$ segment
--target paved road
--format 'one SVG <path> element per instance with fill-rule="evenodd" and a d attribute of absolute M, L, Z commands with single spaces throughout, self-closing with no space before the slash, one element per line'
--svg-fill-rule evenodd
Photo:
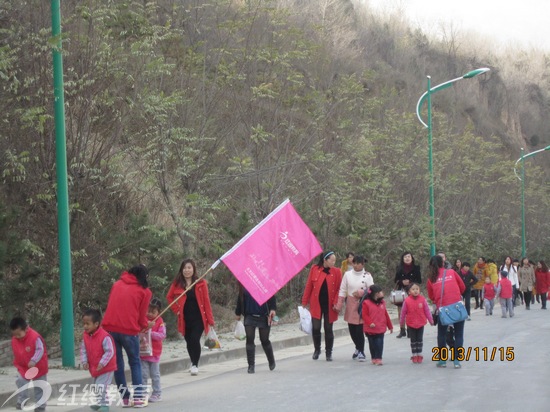
<path fill-rule="evenodd" d="M 407 339 L 395 339 L 395 335 L 385 335 L 384 366 L 379 367 L 350 360 L 353 348 L 348 337 L 336 339 L 334 361 L 330 363 L 321 358 L 317 362 L 311 359 L 312 346 L 302 346 L 276 351 L 277 367 L 272 373 L 268 369 L 263 354 L 259 354 L 255 375 L 247 375 L 244 358 L 202 368 L 198 378 L 182 372 L 163 377 L 163 402 L 149 405 L 148 409 L 158 411 L 340 411 L 347 410 L 370 411 L 394 411 L 398 410 L 419 411 L 550 411 L 550 311 L 542 311 L 538 306 L 527 312 L 523 307 L 516 308 L 516 316 L 512 319 L 501 319 L 498 305 L 493 316 L 488 318 L 478 309 L 466 325 L 465 345 L 472 348 L 469 362 L 463 362 L 463 369 L 438 369 L 429 359 L 436 340 L 436 329 L 427 325 L 424 342 L 425 363 L 416 366 L 410 362 L 409 343 Z M 513 361 L 505 360 L 509 348 L 508 358 L 513 351 Z M 58 406 L 51 410 L 69 410 Z M 495 347 L 495 358 L 490 360 Z M 89 408 L 78 408 L 83 412 Z"/>

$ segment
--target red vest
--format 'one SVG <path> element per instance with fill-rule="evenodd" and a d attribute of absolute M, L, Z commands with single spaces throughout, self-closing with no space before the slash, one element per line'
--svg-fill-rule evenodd
<path fill-rule="evenodd" d="M 152 348 L 153 352 L 152 356 L 156 357 L 159 356 L 160 358 L 162 351 L 163 342 L 162 340 L 158 340 L 152 339 Z M 159 317 L 156 321 L 151 331 L 153 332 L 157 332 L 164 323 L 163 319 Z"/>
<path fill-rule="evenodd" d="M 90 375 L 94 378 L 108 372 L 114 371 L 117 369 L 115 344 L 110 334 L 106 330 L 100 327 L 91 335 L 85 332 L 84 331 L 83 338 L 87 355 Z M 114 352 L 113 356 L 107 364 L 99 372 L 97 369 L 100 361 L 104 354 L 104 350 L 102 345 L 105 338 L 110 338 Z"/>
<path fill-rule="evenodd" d="M 484 293 L 484 299 L 486 299 L 491 300 L 495 298 L 496 294 L 494 289 L 494 285 L 491 283 L 487 284 L 485 283 L 483 287 Z"/>
<path fill-rule="evenodd" d="M 29 379 L 25 375 L 29 369 L 28 365 L 36 350 L 36 341 L 40 339 L 44 347 L 44 351 L 43 355 L 37 364 L 35 365 L 38 370 L 36 376 L 28 377 L 32 379 L 38 378 L 47 374 L 48 372 L 48 359 L 46 345 L 43 339 L 38 332 L 29 327 L 27 327 L 25 336 L 20 339 L 12 337 L 12 348 L 14 356 L 14 365 L 23 378 Z"/>
<path fill-rule="evenodd" d="M 512 285 L 510 280 L 506 278 L 502 278 L 500 281 L 500 297 L 506 299 L 512 298 L 513 292 L 513 290 Z"/>

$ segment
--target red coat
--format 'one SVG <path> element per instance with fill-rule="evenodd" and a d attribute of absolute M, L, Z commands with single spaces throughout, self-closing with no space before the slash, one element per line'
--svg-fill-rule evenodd
<path fill-rule="evenodd" d="M 37 340 L 41 340 L 44 348 L 44 352 L 38 363 L 34 366 L 39 369 L 37 375 L 31 378 L 35 379 L 45 375 L 48 373 L 48 358 L 46 345 L 40 334 L 31 328 L 27 327 L 25 336 L 20 339 L 13 336 L 11 341 L 14 358 L 13 363 L 23 378 L 29 369 L 28 365 L 35 353 Z"/>
<path fill-rule="evenodd" d="M 140 332 L 148 327 L 147 313 L 152 294 L 151 289 L 141 287 L 134 275 L 127 272 L 123 272 L 119 280 L 115 282 L 111 290 L 102 325 L 105 330 L 132 336 L 137 336 Z"/>
<path fill-rule="evenodd" d="M 101 327 L 100 327 L 91 335 L 85 332 L 84 332 L 83 337 L 88 363 L 90 375 L 94 378 L 108 372 L 117 370 L 116 355 L 116 348 L 113 339 L 110 334 Z M 105 352 L 102 345 L 105 338 L 111 339 L 111 341 L 114 353 L 112 357 L 106 365 L 102 369 L 98 371 L 97 368 Z"/>
<path fill-rule="evenodd" d="M 214 321 L 208 290 L 207 282 L 204 280 L 200 280 L 194 287 L 196 297 L 200 310 L 204 328 L 204 333 L 207 334 L 209 330 L 209 326 L 214 326 Z M 187 296 L 183 295 L 177 302 L 172 305 L 170 309 L 178 316 L 178 329 L 181 334 L 185 336 L 185 329 L 184 308 Z M 170 304 L 179 296 L 184 292 L 184 289 L 176 283 L 173 282 L 166 297 L 169 304 Z"/>
<path fill-rule="evenodd" d="M 372 300 L 367 298 L 363 301 L 362 306 L 363 329 L 364 333 L 371 335 L 381 334 L 386 332 L 386 328 L 393 332 L 393 325 L 386 308 L 385 302 L 383 299 L 380 304 L 375 304 Z M 369 326 L 374 323 L 374 327 Z"/>
<path fill-rule="evenodd" d="M 499 282 L 499 290 L 500 288 L 499 294 L 500 298 L 507 299 L 513 298 L 512 297 L 513 293 L 513 289 L 511 281 L 507 278 L 502 278 Z"/>
<path fill-rule="evenodd" d="M 550 272 L 543 272 L 542 270 L 538 269 L 536 271 L 535 269 L 536 288 L 537 294 L 543 294 L 548 292 L 550 285 Z"/>
<path fill-rule="evenodd" d="M 427 285 L 427 289 L 428 295 L 431 301 L 434 302 L 437 308 L 455 303 L 461 300 L 465 287 L 464 283 L 458 274 L 453 270 L 440 268 L 439 271 L 438 276 L 435 282 L 428 280 Z M 444 291 L 443 299 L 441 299 L 441 289 L 444 270 L 446 271 Z"/>
<path fill-rule="evenodd" d="M 311 268 L 306 284 L 302 300 L 302 306 L 310 305 L 310 310 L 312 318 L 321 319 L 321 307 L 319 301 L 319 292 L 325 280 L 326 280 L 327 284 L 329 304 L 329 322 L 331 323 L 335 322 L 338 318 L 339 313 L 332 308 L 338 304 L 338 297 L 342 276 L 340 269 L 335 267 L 331 268 L 329 274 L 327 274 L 322 270 L 325 268 L 314 265 Z"/>
<path fill-rule="evenodd" d="M 402 306 L 400 321 L 401 326 L 405 324 L 410 327 L 417 329 L 425 326 L 428 320 L 433 324 L 433 318 L 426 300 L 421 294 L 416 297 L 410 295 L 405 300 Z"/>

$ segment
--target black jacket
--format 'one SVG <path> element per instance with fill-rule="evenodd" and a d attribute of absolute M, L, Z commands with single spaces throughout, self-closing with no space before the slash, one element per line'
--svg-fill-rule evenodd
<path fill-rule="evenodd" d="M 248 291 L 242 288 L 238 296 L 237 301 L 235 312 L 237 316 L 245 315 L 258 316 L 268 316 L 271 310 L 276 311 L 276 295 L 272 296 L 268 301 L 261 305 L 259 305 L 249 293 Z"/>

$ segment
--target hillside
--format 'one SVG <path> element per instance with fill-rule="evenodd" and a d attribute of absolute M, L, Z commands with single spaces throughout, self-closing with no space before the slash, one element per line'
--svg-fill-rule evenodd
<path fill-rule="evenodd" d="M 426 87 L 427 74 L 435 85 L 479 67 L 491 67 L 491 72 L 461 83 L 434 96 L 434 156 L 437 245 L 450 257 L 474 260 L 481 254 L 499 261 L 506 255 L 520 256 L 520 187 L 512 168 L 522 146 L 531 151 L 550 144 L 550 124 L 546 120 L 549 97 L 547 56 L 526 50 L 497 56 L 466 39 L 432 40 L 419 30 L 411 30 L 400 16 L 379 18 L 350 0 L 140 0 L 89 0 L 85 2 L 62 2 L 67 138 L 75 310 L 89 306 L 104 307 L 109 288 L 121 270 L 141 261 L 151 267 L 153 293 L 162 297 L 182 258 L 192 255 L 204 269 L 285 198 L 289 197 L 325 248 L 337 250 L 340 259 L 348 249 L 367 256 L 376 281 L 387 285 L 402 252 L 410 249 L 424 266 L 429 256 L 427 137 L 415 114 L 416 103 Z M 3 320 L 21 312 L 55 331 L 58 320 L 58 280 L 55 161 L 49 2 L 0 0 L 0 123 L 1 184 L 0 189 L 0 277 L 6 286 L 0 293 Z M 550 234 L 550 156 L 542 155 L 528 161 L 526 185 L 527 246 L 531 259 L 549 259 Z M 228 271 L 220 268 L 211 281 L 214 301 L 222 307 L 233 301 L 235 285 Z M 294 305 L 305 281 L 301 275 L 281 291 L 288 308 Z"/>

